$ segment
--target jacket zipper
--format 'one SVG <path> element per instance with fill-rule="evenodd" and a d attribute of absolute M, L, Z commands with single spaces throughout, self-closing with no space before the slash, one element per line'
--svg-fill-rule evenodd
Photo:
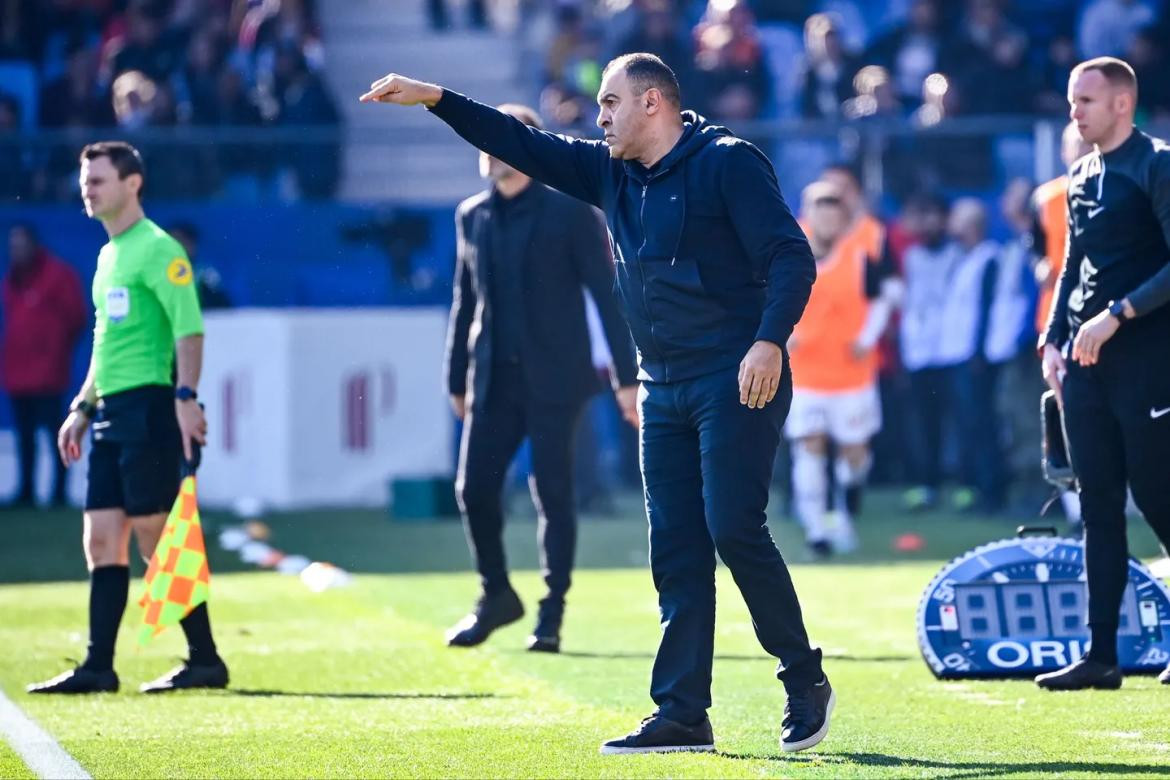
<path fill-rule="evenodd" d="M 644 308 L 650 333 L 651 340 L 662 362 L 664 373 L 664 381 L 670 382 L 670 375 L 668 361 L 659 344 L 654 329 L 654 321 L 650 311 L 646 289 L 647 285 L 646 276 L 640 249 L 638 255 L 638 260 L 641 290 Z M 642 198 L 639 216 L 643 240 L 642 246 L 646 246 L 646 231 L 644 219 L 644 213 L 649 182 L 654 178 L 650 178 L 642 187 Z"/>

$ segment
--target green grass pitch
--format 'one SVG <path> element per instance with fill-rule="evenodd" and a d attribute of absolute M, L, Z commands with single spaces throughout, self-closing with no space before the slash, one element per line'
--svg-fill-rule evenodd
<path fill-rule="evenodd" d="M 181 632 L 173 629 L 142 652 L 132 644 L 138 609 L 129 608 L 116 659 L 123 692 L 84 698 L 37 698 L 23 694 L 23 683 L 53 675 L 84 654 L 85 596 L 76 514 L 0 515 L 15 543 L 1 548 L 0 606 L 0 688 L 96 777 L 1039 777 L 1164 776 L 1170 773 L 1170 689 L 1147 677 L 1130 677 L 1121 691 L 1047 695 L 1024 681 L 939 683 L 918 656 L 913 618 L 919 594 L 942 561 L 973 544 L 1010 535 L 1011 524 L 934 515 L 906 519 L 878 499 L 863 530 L 863 553 L 833 565 L 796 565 L 793 570 L 813 639 L 822 646 L 839 701 L 830 736 L 816 752 L 785 757 L 776 744 L 784 697 L 728 573 L 720 568 L 713 720 L 718 754 L 600 757 L 598 742 L 627 731 L 652 709 L 647 693 L 650 664 L 659 634 L 655 599 L 645 561 L 645 527 L 629 506 L 623 519 L 582 522 L 580 568 L 574 579 L 561 656 L 534 656 L 522 650 L 530 618 L 499 632 L 481 649 L 455 650 L 443 647 L 442 631 L 466 612 L 477 590 L 457 523 L 402 525 L 373 512 L 287 515 L 272 519 L 274 545 L 343 565 L 357 574 L 351 586 L 314 595 L 294 578 L 247 570 L 218 550 L 213 557 L 213 626 L 234 678 L 231 691 L 149 697 L 135 693 L 138 684 L 165 671 L 184 650 Z M 507 531 L 516 584 L 531 610 L 543 587 L 532 565 L 534 525 L 521 518 Z M 917 556 L 899 557 L 889 551 L 892 536 L 908 529 L 924 533 L 928 546 Z M 32 776 L 14 754 L 0 743 L 0 778 Z M 790 523 L 774 523 L 775 536 L 799 560 L 798 533 Z M 1134 525 L 1135 551 L 1149 556 L 1156 550 L 1148 533 Z"/>

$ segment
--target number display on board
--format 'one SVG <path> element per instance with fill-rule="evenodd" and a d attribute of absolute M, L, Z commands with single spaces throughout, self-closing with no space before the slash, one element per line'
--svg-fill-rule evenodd
<path fill-rule="evenodd" d="M 1060 668 L 1082 656 L 1089 648 L 1083 544 L 1078 540 L 1050 537 L 1010 539 L 981 546 L 947 564 L 928 585 L 921 599 L 917 617 L 920 649 L 931 670 L 939 678 L 1028 676 Z M 1170 661 L 1170 590 L 1138 560 L 1130 558 L 1127 583 L 1119 613 L 1119 661 L 1126 672 L 1158 672 Z"/>

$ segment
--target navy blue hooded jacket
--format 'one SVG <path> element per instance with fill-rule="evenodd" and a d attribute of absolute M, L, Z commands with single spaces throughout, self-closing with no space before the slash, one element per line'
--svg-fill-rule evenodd
<path fill-rule="evenodd" d="M 784 347 L 809 298 L 816 265 L 805 237 L 783 199 L 771 163 L 756 147 L 689 111 L 683 113 L 684 131 L 676 146 L 649 170 L 636 161 L 612 160 L 605 142 L 574 139 L 533 128 L 510 116 L 447 89 L 432 111 L 472 145 L 558 190 L 603 209 L 615 247 L 616 285 L 638 352 L 641 381 L 670 382 L 692 378 L 738 365 L 754 341 L 766 340 Z"/>

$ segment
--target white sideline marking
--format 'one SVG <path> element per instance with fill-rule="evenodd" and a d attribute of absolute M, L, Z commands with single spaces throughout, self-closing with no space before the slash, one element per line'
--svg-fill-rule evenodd
<path fill-rule="evenodd" d="M 64 780 L 92 780 L 91 775 L 46 732 L 22 711 L 0 690 L 0 735 L 15 751 L 34 774 L 41 778 L 60 778 Z"/>

